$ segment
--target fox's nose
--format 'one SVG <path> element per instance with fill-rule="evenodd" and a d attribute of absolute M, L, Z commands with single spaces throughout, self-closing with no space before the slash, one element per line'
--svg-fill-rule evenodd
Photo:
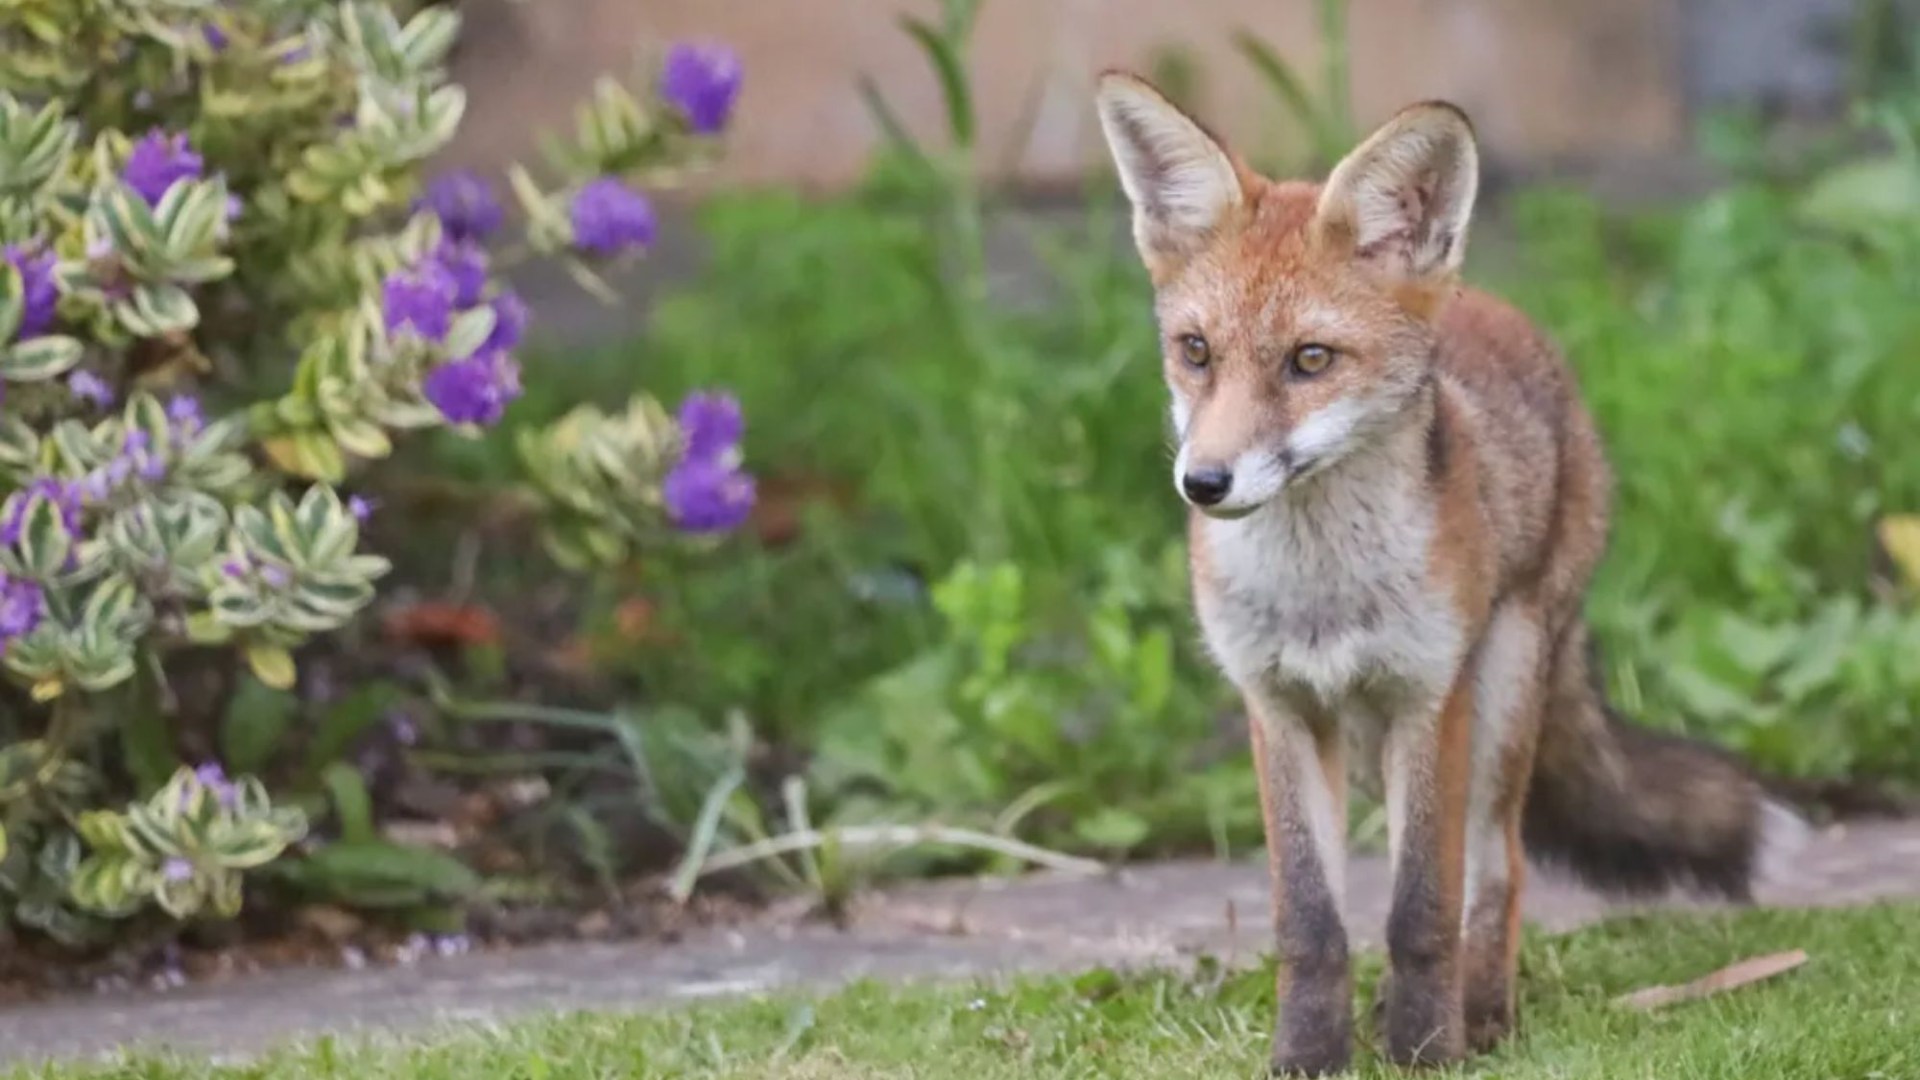
<path fill-rule="evenodd" d="M 1181 477 L 1181 487 L 1188 500 L 1198 506 L 1212 506 L 1222 501 L 1231 490 L 1233 478 L 1230 470 L 1215 467 L 1189 470 Z"/>

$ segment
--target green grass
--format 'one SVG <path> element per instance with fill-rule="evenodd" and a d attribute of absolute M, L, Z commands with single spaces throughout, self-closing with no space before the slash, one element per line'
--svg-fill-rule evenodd
<path fill-rule="evenodd" d="M 51 1080 L 102 1078 L 270 1077 L 279 1080 L 392 1077 L 410 1080 L 671 1077 L 689 1080 L 869 1077 L 986 1080 L 1068 1077 L 1250 1077 L 1262 1075 L 1272 997 L 1264 972 L 1199 979 L 1098 973 L 1081 977 L 1025 980 L 1003 988 L 858 986 L 817 1001 L 787 998 L 652 1016 L 558 1016 L 406 1048 L 323 1045 L 234 1069 L 154 1061 L 9 1074 Z M 1532 936 L 1523 956 L 1523 1035 L 1457 1075 L 1540 1080 L 1906 1080 L 1920 1075 L 1920 969 L 1912 945 L 1920 933 L 1920 906 L 1888 906 L 1837 912 L 1753 912 L 1735 916 L 1634 918 L 1565 936 Z M 1609 1005 L 1613 996 L 1645 986 L 1686 981 L 1747 956 L 1803 947 L 1812 961 L 1782 978 L 1650 1015 Z M 1360 1076 L 1390 1076 L 1367 1049 Z M 1369 994 L 1378 964 L 1369 960 L 1360 979 Z"/>

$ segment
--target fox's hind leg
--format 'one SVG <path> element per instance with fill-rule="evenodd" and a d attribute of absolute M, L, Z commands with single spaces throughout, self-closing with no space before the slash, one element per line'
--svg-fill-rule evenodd
<path fill-rule="evenodd" d="M 1477 656 L 1471 787 L 1467 809 L 1464 917 L 1464 1008 L 1468 1043 L 1476 1051 L 1488 1049 L 1508 1033 L 1514 1024 L 1514 988 L 1520 937 L 1521 898 L 1526 867 L 1521 834 L 1522 815 L 1544 704 L 1549 646 L 1538 610 L 1511 600 L 1494 612 Z"/>
<path fill-rule="evenodd" d="M 1392 719 L 1386 736 L 1383 766 L 1394 882 L 1387 931 L 1389 977 L 1384 986 L 1381 1017 L 1387 1058 L 1400 1065 L 1439 1065 L 1464 1057 L 1462 926 L 1465 830 L 1471 764 L 1474 682 L 1472 669 L 1462 667 L 1439 707 L 1416 707 Z"/>

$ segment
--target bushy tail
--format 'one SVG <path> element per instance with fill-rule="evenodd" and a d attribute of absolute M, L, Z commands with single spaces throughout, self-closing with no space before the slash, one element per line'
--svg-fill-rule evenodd
<path fill-rule="evenodd" d="M 1710 745 L 1634 726 L 1616 715 L 1606 701 L 1583 627 L 1574 627 L 1561 643 L 1523 823 L 1524 843 L 1530 856 L 1548 865 L 1561 865 L 1598 890 L 1627 895 L 1657 894 L 1680 886 L 1740 901 L 1750 900 L 1755 881 L 1770 874 L 1802 839 L 1807 829 L 1799 815 L 1769 794 L 1743 762 Z"/>

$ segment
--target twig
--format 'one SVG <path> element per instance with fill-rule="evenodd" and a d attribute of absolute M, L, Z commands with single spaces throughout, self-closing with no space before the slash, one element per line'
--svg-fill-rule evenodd
<path fill-rule="evenodd" d="M 1729 991 L 1791 971 L 1807 962 L 1808 957 L 1804 950 L 1795 950 L 1744 960 L 1687 983 L 1675 986 L 1656 986 L 1638 990 L 1615 999 L 1614 1005 L 1644 1011 L 1652 1010 Z"/>
<path fill-rule="evenodd" d="M 761 842 L 740 846 L 714 855 L 700 864 L 694 877 L 734 868 L 797 851 L 817 848 L 830 842 L 851 848 L 902 847 L 927 844 L 972 848 L 1001 854 L 1050 869 L 1091 876 L 1106 873 L 1106 865 L 1094 860 L 1055 852 L 1020 841 L 962 828 L 934 825 L 915 826 L 854 826 L 820 830 L 810 829 L 800 830 Z"/>

